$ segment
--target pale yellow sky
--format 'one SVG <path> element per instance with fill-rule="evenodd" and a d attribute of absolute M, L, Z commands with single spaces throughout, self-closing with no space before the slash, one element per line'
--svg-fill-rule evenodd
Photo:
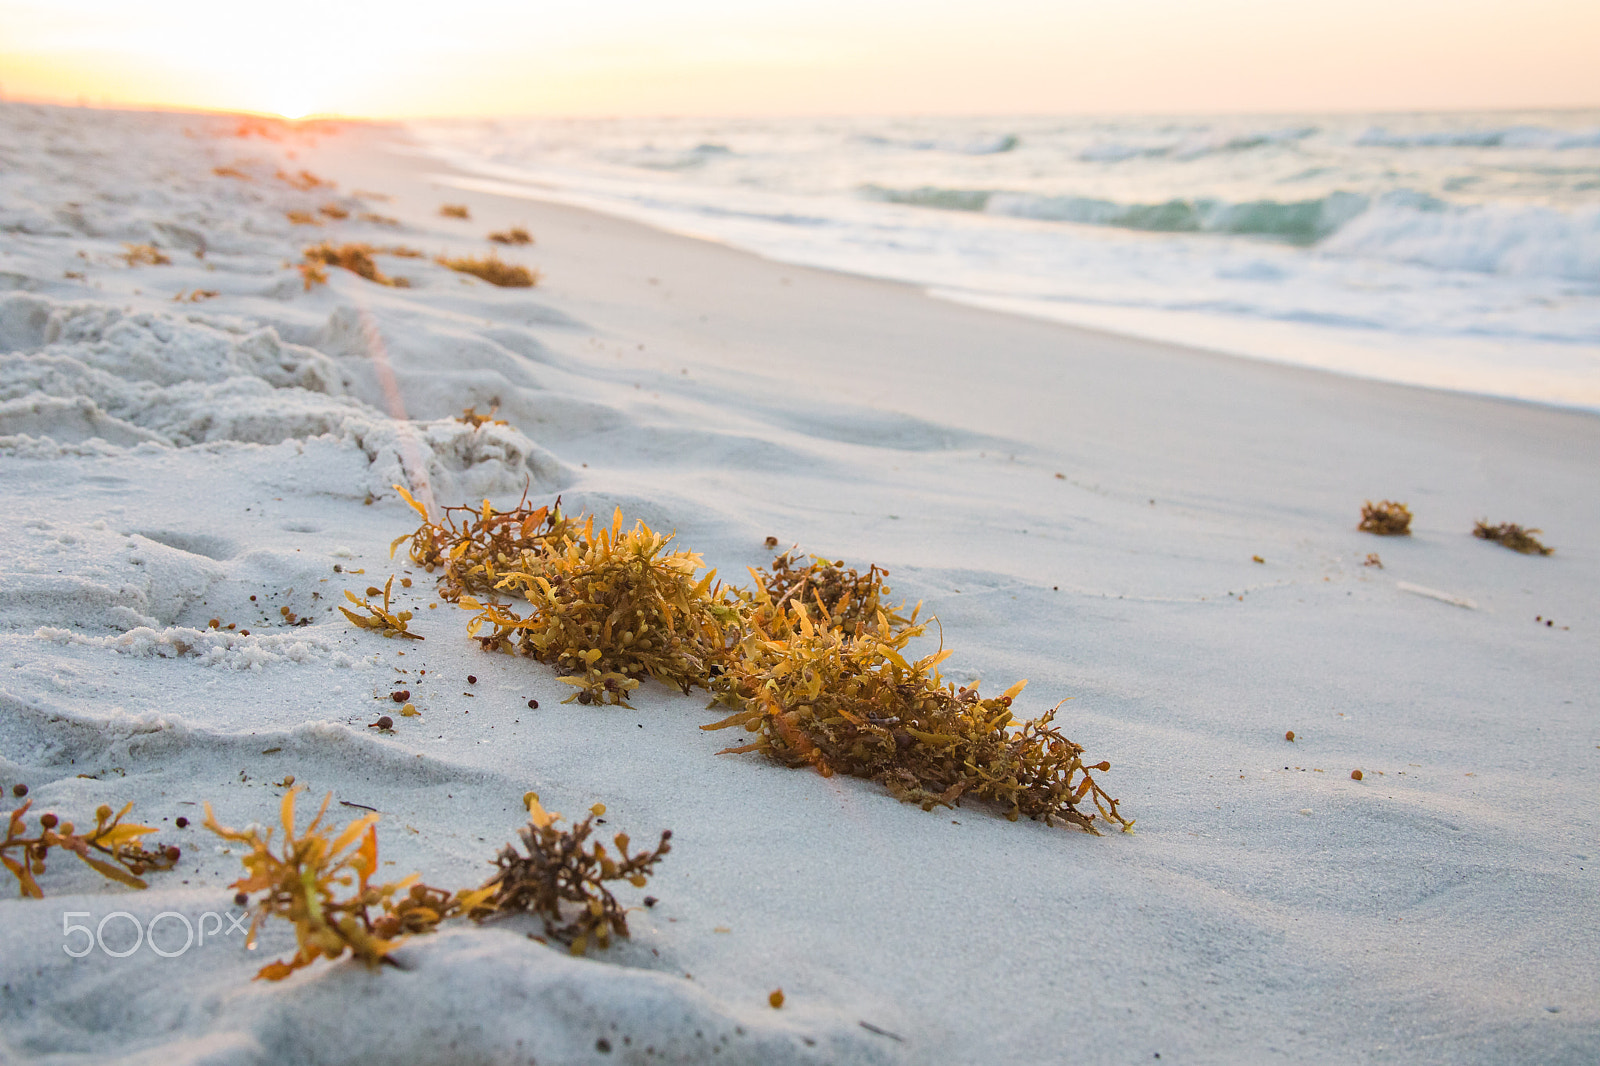
<path fill-rule="evenodd" d="M 470 114 L 633 115 L 1152 113 L 1518 108 L 1600 105 L 1600 5 L 1592 0 L 1347 0 L 1339 3 L 1267 0 L 719 0 L 547 2 L 543 0 L 275 0 L 271 4 L 199 0 L 0 0 L 0 93 L 11 99 L 385 117 Z"/>

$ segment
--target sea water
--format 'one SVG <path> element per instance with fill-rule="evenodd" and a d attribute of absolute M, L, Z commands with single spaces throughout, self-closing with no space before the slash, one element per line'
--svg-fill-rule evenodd
<path fill-rule="evenodd" d="M 414 123 L 412 129 L 428 151 L 477 176 L 456 183 L 582 205 L 791 262 L 916 283 L 941 298 L 1213 350 L 1393 381 L 1600 410 L 1600 111 L 1185 118 L 1031 118 L 493 120 Z"/>

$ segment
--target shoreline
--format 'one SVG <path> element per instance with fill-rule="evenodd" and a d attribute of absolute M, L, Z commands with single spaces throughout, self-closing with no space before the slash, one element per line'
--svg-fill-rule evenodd
<path fill-rule="evenodd" d="M 976 279 L 965 289 L 932 275 L 918 258 L 851 255 L 825 240 L 791 239 L 760 221 L 763 211 L 805 211 L 806 198 L 741 201 L 729 210 L 739 218 L 752 211 L 754 229 L 722 225 L 717 210 L 702 218 L 691 199 L 654 203 L 644 187 L 605 191 L 620 178 L 604 173 L 595 176 L 601 188 L 586 192 L 581 173 L 554 172 L 545 176 L 485 160 L 407 129 L 417 152 L 438 160 L 447 180 L 461 188 L 577 206 L 691 238 L 707 240 L 782 262 L 913 284 L 934 297 L 1091 330 L 1256 360 L 1318 369 L 1344 375 L 1600 413 L 1598 348 L 1537 336 L 1487 334 L 1378 329 L 1353 307 L 1356 324 L 1339 327 L 1316 321 L 1330 309 L 1309 305 L 1281 316 L 1259 307 L 1252 313 L 1221 314 L 1173 305 L 1097 301 L 1092 295 L 1041 289 L 1035 295 L 1019 297 Z M 1058 239 L 1073 223 L 1043 223 L 999 215 L 984 224 L 1015 228 L 1010 234 L 1023 256 L 1046 254 L 1034 242 Z M 921 225 L 954 225 L 969 213 L 903 208 L 904 214 L 877 220 L 887 229 L 905 228 L 907 241 L 922 241 Z M 1236 242 L 1240 262 L 1267 271 L 1300 268 L 1273 258 L 1277 244 Z M 1374 260 L 1369 287 L 1387 288 L 1411 283 L 1391 273 L 1405 264 Z M 1110 239 L 1101 227 L 1090 226 L 1080 234 L 1086 255 Z M 1191 268 L 1204 275 L 1232 260 L 1209 264 L 1197 260 Z M 1220 256 L 1224 235 L 1200 238 Z M 819 221 L 834 218 L 836 211 L 818 206 Z M 959 227 L 944 236 L 955 241 L 966 231 Z M 1045 282 L 1034 276 L 1017 284 L 1038 286 Z M 1433 297 L 1423 291 L 1412 296 L 1425 302 Z M 1462 278 L 1480 276 L 1468 269 Z M 1250 254 L 1268 257 L 1255 263 Z"/>
<path fill-rule="evenodd" d="M 433 187 L 428 162 L 390 152 L 374 130 L 271 145 L 152 118 L 50 114 L 46 133 L 100 154 L 96 169 L 0 125 L 26 167 L 0 189 L 39 232 L 0 232 L 0 268 L 30 285 L 0 294 L 0 364 L 17 395 L 0 405 L 11 589 L 28 589 L 0 614 L 0 787 L 26 782 L 44 810 L 127 801 L 185 850 L 182 871 L 140 894 L 106 887 L 53 858 L 44 901 L 0 899 L 0 1055 L 57 1064 L 87 1057 L 249 1065 L 537 1057 L 540 1062 L 705 1061 L 705 1032 L 731 1063 L 1193 1062 L 1583 1062 L 1600 1052 L 1592 827 L 1600 818 L 1591 646 L 1600 630 L 1600 500 L 1588 492 L 1600 429 L 1592 414 L 1350 378 L 1085 330 L 937 300 L 908 285 L 783 264 L 579 208 Z M 980 804 L 922 812 L 869 783 L 724 754 L 704 698 L 646 683 L 629 709 L 570 706 L 554 669 L 474 647 L 455 611 L 388 547 L 416 518 L 386 485 L 426 474 L 443 504 L 561 499 L 571 511 L 642 518 L 733 580 L 771 560 L 764 539 L 890 571 L 894 595 L 941 619 L 948 680 L 996 694 L 1027 677 L 1020 718 L 1061 706 L 1063 732 L 1114 767 L 1103 778 L 1139 832 L 1096 837 L 1002 817 Z M 529 941 L 537 923 L 462 926 L 406 944 L 400 969 L 325 962 L 278 985 L 249 980 L 287 941 L 279 925 L 251 955 L 228 942 L 181 960 L 62 956 L 60 910 L 197 913 L 227 903 L 239 861 L 170 821 L 212 801 L 223 823 L 271 822 L 285 776 L 380 812 L 385 875 L 466 886 L 520 823 L 524 791 L 567 813 L 605 802 L 608 820 L 640 841 L 675 832 L 646 906 L 628 889 L 632 939 L 578 961 Z M 412 288 L 383 288 L 340 269 L 307 291 L 290 257 L 321 239 L 417 247 L 426 257 L 379 259 Z M 390 641 L 348 625 L 324 604 L 392 572 L 416 579 L 400 596 L 425 642 Z M 442 269 L 430 257 L 491 251 L 544 273 L 537 288 L 505 291 Z M 199 233 L 210 252 L 137 268 L 114 257 L 138 225 Z M 358 190 L 399 225 L 287 226 L 281 215 Z M 1526 558 L 1471 537 L 1478 517 L 1541 526 L 1556 555 Z M 1354 530 L 1363 499 L 1409 500 L 1413 535 L 1380 539 Z M 124 230 L 92 236 L 60 210 L 119 190 L 142 198 L 106 211 Z M 115 1002 L 120 1025 L 91 1032 L 33 1003 Z M 369 729 L 403 681 L 422 716 Z M 303 195 L 273 177 L 274 167 L 338 181 Z M 534 233 L 529 248 L 490 246 L 485 234 L 517 224 Z M 509 427 L 468 428 L 452 416 L 496 405 Z M 372 358 L 377 337 L 401 401 L 392 407 Z M 253 633 L 203 636 L 213 615 Z M 220 294 L 197 304 L 170 299 L 201 285 Z M 444 202 L 466 203 L 468 221 L 439 217 Z M 211 175 L 241 159 L 250 181 Z M 314 623 L 286 626 L 280 604 Z"/>

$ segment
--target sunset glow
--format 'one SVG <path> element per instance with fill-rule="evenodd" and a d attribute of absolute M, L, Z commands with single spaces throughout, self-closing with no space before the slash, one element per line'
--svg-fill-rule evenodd
<path fill-rule="evenodd" d="M 669 7 L 626 0 L 572 7 L 487 0 L 456 5 L 288 0 L 268 6 L 160 0 L 135 5 L 111 0 L 0 0 L 0 92 L 13 99 L 260 111 L 298 117 L 319 112 L 382 117 L 477 114 L 618 115 L 664 114 L 1127 113 L 1555 107 L 1600 104 L 1600 7 L 1582 0 L 1532 0 L 1516 6 L 1484 0 L 1355 0 L 1337 7 L 1252 0 L 1111 4 L 1081 0 L 1003 0 L 987 5 L 891 0 L 742 3 L 694 0 Z"/>

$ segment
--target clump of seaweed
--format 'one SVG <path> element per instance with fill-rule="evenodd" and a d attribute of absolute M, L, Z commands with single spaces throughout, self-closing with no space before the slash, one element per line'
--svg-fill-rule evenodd
<path fill-rule="evenodd" d="M 1410 525 L 1413 516 L 1406 504 L 1400 502 L 1385 500 L 1375 505 L 1369 499 L 1363 506 L 1358 530 L 1382 536 L 1393 536 L 1410 535 Z"/>
<path fill-rule="evenodd" d="M 513 651 L 583 673 L 559 678 L 579 690 L 565 702 L 628 704 L 625 696 L 647 676 L 686 692 L 724 666 L 743 627 L 739 597 L 715 581 L 715 569 L 696 582 L 694 575 L 703 565 L 698 553 L 667 551 L 671 536 L 658 534 L 640 522 L 625 532 L 619 507 L 610 528 L 597 531 L 591 514 L 581 527 L 572 521 L 538 550 L 524 553 L 515 566 L 505 567 L 495 589 L 523 596 L 533 609 L 524 617 L 505 604 L 485 603 L 463 595 L 460 606 L 478 611 L 467 628 L 485 649 Z"/>
<path fill-rule="evenodd" d="M 213 175 L 238 180 L 249 181 L 253 180 L 249 174 L 231 166 L 217 166 L 212 168 Z"/>
<path fill-rule="evenodd" d="M 321 206 L 317 209 L 319 214 L 334 220 L 343 220 L 348 218 L 350 213 L 347 209 L 332 201 Z"/>
<path fill-rule="evenodd" d="M 437 573 L 439 598 L 455 603 L 470 594 L 492 597 L 507 572 L 536 564 L 524 560 L 561 546 L 569 521 L 562 513 L 559 496 L 552 506 L 529 508 L 526 497 L 511 511 L 496 511 L 486 499 L 481 508 L 445 507 L 439 522 L 432 522 L 425 507 L 400 485 L 394 485 L 396 490 L 424 520 L 415 532 L 391 543 L 391 556 L 401 543 L 410 541 L 409 558 L 430 573 Z"/>
<path fill-rule="evenodd" d="M 872 564 L 864 575 L 840 562 L 812 555 L 810 564 L 799 565 L 797 555 L 792 551 L 777 555 L 769 571 L 750 569 L 758 588 L 750 604 L 749 619 L 768 632 L 787 633 L 792 616 L 788 609 L 791 602 L 815 605 L 825 626 L 853 636 L 859 627 L 872 624 L 881 611 L 890 626 L 900 627 L 914 625 L 916 610 L 908 617 L 899 613 L 904 606 L 889 608 L 884 600 L 892 590 L 882 582 L 889 572 Z"/>
<path fill-rule="evenodd" d="M 257 979 L 280 980 L 323 957 L 337 960 L 347 951 L 373 968 L 384 962 L 406 933 L 431 931 L 440 921 L 470 906 L 479 906 L 486 894 L 444 894 L 413 884 L 415 875 L 397 882 L 375 884 L 370 879 L 379 866 L 376 824 L 380 817 L 375 811 L 353 821 L 337 834 L 321 824 L 332 796 L 326 797 L 312 822 L 297 834 L 295 823 L 295 800 L 304 787 L 296 786 L 285 793 L 279 810 L 284 834 L 280 847 L 273 849 L 273 830 L 253 826 L 239 830 L 219 825 L 208 802 L 204 826 L 225 839 L 248 846 L 249 852 L 240 859 L 247 874 L 230 886 L 242 894 L 265 893 L 256 904 L 246 947 L 254 948 L 260 925 L 269 917 L 285 918 L 296 926 L 298 950 L 290 959 L 270 962 L 257 973 Z"/>
<path fill-rule="evenodd" d="M 456 204 L 445 204 L 440 207 L 439 212 L 440 216 L 448 218 L 464 220 L 470 219 L 470 211 L 466 205 Z"/>
<path fill-rule="evenodd" d="M 292 225 L 321 226 L 322 222 L 309 211 L 301 210 L 290 210 L 285 212 L 285 216 Z"/>
<path fill-rule="evenodd" d="M 482 257 L 440 257 L 436 262 L 458 272 L 473 275 L 498 287 L 534 287 L 540 278 L 539 273 L 521 265 L 506 263 L 492 253 Z"/>
<path fill-rule="evenodd" d="M 44 873 L 50 848 L 59 848 L 70 852 L 103 877 L 139 890 L 148 886 L 141 876 L 150 871 L 170 869 L 181 858 L 181 850 L 172 846 L 147 849 L 139 842 L 143 836 L 157 832 L 157 828 L 121 822 L 134 805 L 130 802 L 114 813 L 109 805 L 102 804 L 95 812 L 95 828 L 79 834 L 72 822 L 61 822 L 56 814 L 47 812 L 37 817 L 38 826 L 30 837 L 27 822 L 31 799 L 10 813 L 4 838 L 0 840 L 0 863 L 16 878 L 22 898 L 43 898 L 44 894 L 35 877 Z"/>
<path fill-rule="evenodd" d="M 378 267 L 372 256 L 382 250 L 365 243 L 348 243 L 336 246 L 326 241 L 321 244 L 307 247 L 304 252 L 305 262 L 330 267 L 341 267 L 367 280 L 390 287 L 409 287 L 409 282 L 402 278 L 393 278 L 385 275 Z"/>
<path fill-rule="evenodd" d="M 293 175 L 280 169 L 276 173 L 276 177 L 300 191 L 309 191 L 321 187 L 333 188 L 337 184 L 331 180 L 321 179 L 307 170 L 302 169 Z"/>
<path fill-rule="evenodd" d="M 498 405 L 492 408 L 488 414 L 478 414 L 474 405 L 463 410 L 462 414 L 455 417 L 456 421 L 469 425 L 476 429 L 486 424 L 497 425 L 508 425 L 507 421 L 494 418 Z"/>
<path fill-rule="evenodd" d="M 297 268 L 302 275 L 305 291 L 309 291 L 316 285 L 328 283 L 327 269 L 320 263 L 307 261 L 299 264 Z"/>
<path fill-rule="evenodd" d="M 909 640 L 924 633 L 925 625 L 896 628 L 883 612 L 848 636 L 840 629 L 814 626 L 803 603 L 791 603 L 790 635 L 775 639 L 756 623 L 718 684 L 722 700 L 740 706 L 730 717 L 701 728 L 714 730 L 739 725 L 759 735 L 753 743 L 724 749 L 726 754 L 757 751 L 789 767 L 811 766 L 824 776 L 841 773 L 877 781 L 898 798 L 924 807 L 956 806 L 964 795 L 1001 804 L 1010 820 L 1025 816 L 1051 824 L 1062 822 L 1096 834 L 1094 812 L 1127 830 L 1133 825 L 1089 772 L 1110 770 L 1109 763 L 1084 764 L 1084 750 L 1051 725 L 1055 711 L 1019 724 L 1010 708 L 1024 681 L 996 698 L 983 699 L 975 689 L 943 684 L 935 666 L 951 653 L 944 650 L 911 663 L 902 654 Z M 1079 810 L 1084 799 L 1093 800 L 1094 811 Z"/>
<path fill-rule="evenodd" d="M 507 230 L 493 232 L 488 235 L 488 240 L 499 244 L 520 246 L 532 244 L 533 239 L 526 229 L 518 225 Z"/>
<path fill-rule="evenodd" d="M 1555 550 L 1542 544 L 1536 537 L 1542 530 L 1535 528 L 1525 528 L 1515 523 L 1489 524 L 1487 520 L 1476 521 L 1473 533 L 1475 537 L 1500 544 L 1514 551 L 1524 554 L 1552 555 Z"/>
<path fill-rule="evenodd" d="M 391 592 L 394 578 L 391 574 L 382 590 L 372 586 L 366 589 L 366 597 L 382 596 L 381 607 L 364 598 L 359 598 L 346 589 L 345 596 L 353 604 L 369 612 L 367 616 L 359 615 L 342 606 L 338 608 L 353 624 L 365 629 L 377 630 L 385 637 L 401 637 L 418 640 L 425 638 L 408 630 L 408 624 L 413 615 L 410 611 L 394 612 L 391 607 Z"/>
<path fill-rule="evenodd" d="M 152 244 L 146 243 L 124 243 L 125 252 L 121 256 L 129 266 L 146 265 L 170 265 L 171 259 Z"/>
<path fill-rule="evenodd" d="M 655 865 L 670 851 L 671 830 L 664 830 L 655 849 L 629 853 L 631 841 L 624 832 L 613 836 L 616 858 L 611 857 L 602 841 L 589 842 L 595 818 L 605 813 L 604 805 L 591 806 L 589 816 L 563 830 L 556 825 L 561 815 L 544 810 L 535 792 L 525 796 L 531 822 L 519 833 L 523 849 L 507 843 L 495 860 L 499 871 L 479 889 L 489 893 L 481 906 L 486 913 L 529 912 L 542 918 L 547 935 L 567 945 L 574 956 L 585 953 L 592 939 L 601 948 L 609 947 L 612 936 L 629 936 L 624 909 L 606 887 L 606 881 L 626 880 L 636 888 L 644 887 Z"/>
<path fill-rule="evenodd" d="M 358 215 L 359 220 L 371 224 L 398 227 L 400 224 L 398 219 L 374 212 L 363 212 Z"/>

